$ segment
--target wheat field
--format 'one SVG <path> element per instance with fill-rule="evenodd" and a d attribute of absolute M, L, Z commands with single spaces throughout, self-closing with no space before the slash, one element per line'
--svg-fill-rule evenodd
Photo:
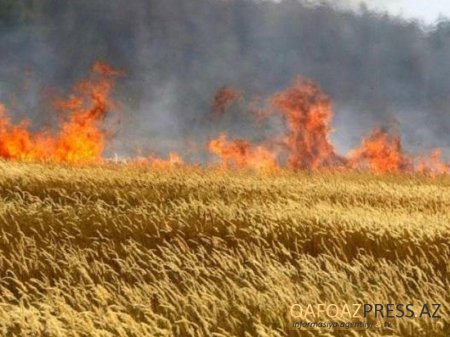
<path fill-rule="evenodd" d="M 295 303 L 441 303 L 446 311 L 450 304 L 450 178 L 403 175 L 376 176 L 365 173 L 317 173 L 281 171 L 275 174 L 260 174 L 190 167 L 157 171 L 146 166 L 112 165 L 77 167 L 0 162 L 0 336 L 244 336 L 363 336 L 450 337 L 450 321 L 447 315 L 436 321 L 424 319 L 396 319 L 391 328 L 360 330 L 298 330 L 289 328 L 289 307 Z"/>

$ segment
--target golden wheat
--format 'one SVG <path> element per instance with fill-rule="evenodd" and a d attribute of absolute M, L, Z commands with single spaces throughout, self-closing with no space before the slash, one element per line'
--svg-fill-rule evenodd
<path fill-rule="evenodd" d="M 289 330 L 288 308 L 295 303 L 442 303 L 446 312 L 450 304 L 450 178 L 401 175 L 374 176 L 362 173 L 306 173 L 282 172 L 256 175 L 250 172 L 225 172 L 213 169 L 187 168 L 163 170 L 127 165 L 110 165 L 78 168 L 48 165 L 0 162 L 0 335 L 5 336 L 215 336 L 359 336 L 450 337 L 450 321 L 447 313 L 438 323 L 425 320 L 395 320 L 392 329 L 350 330 Z"/>

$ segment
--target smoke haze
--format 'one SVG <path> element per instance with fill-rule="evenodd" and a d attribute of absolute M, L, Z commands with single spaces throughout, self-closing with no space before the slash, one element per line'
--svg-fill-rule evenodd
<path fill-rule="evenodd" d="M 280 127 L 275 121 L 256 128 L 241 111 L 247 108 L 241 99 L 218 122 L 210 119 L 212 101 L 216 90 L 226 85 L 242 90 L 247 98 L 266 97 L 290 84 L 294 76 L 299 74 L 319 84 L 333 100 L 335 113 L 333 139 L 342 153 L 355 146 L 371 128 L 378 126 L 399 130 L 408 151 L 417 152 L 440 146 L 449 157 L 450 151 L 450 22 L 443 20 L 432 27 L 370 11 L 363 7 L 357 11 L 338 9 L 328 5 L 286 0 L 281 2 L 236 0 L 89 0 L 69 1 L 47 0 L 0 0 L 0 100 L 6 104 L 15 118 L 27 117 L 36 125 L 53 124 L 54 116 L 48 113 L 48 97 L 57 92 L 67 92 L 72 83 L 84 76 L 92 63 L 99 59 L 126 71 L 127 75 L 118 85 L 116 97 L 120 102 L 121 124 L 108 153 L 132 154 L 136 150 L 164 155 L 171 150 L 189 149 L 194 157 L 206 140 L 222 131 L 228 131 L 231 136 L 245 136 L 255 141 Z"/>

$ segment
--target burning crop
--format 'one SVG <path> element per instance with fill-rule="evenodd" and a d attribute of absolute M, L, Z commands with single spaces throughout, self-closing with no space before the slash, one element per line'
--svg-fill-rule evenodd
<path fill-rule="evenodd" d="M 55 100 L 54 105 L 57 110 L 62 112 L 57 131 L 53 133 L 47 130 L 33 133 L 28 130 L 28 121 L 23 121 L 16 125 L 12 124 L 3 105 L 0 106 L 0 156 L 6 159 L 28 161 L 49 161 L 71 163 L 79 163 L 96 162 L 101 160 L 107 136 L 107 131 L 102 129 L 102 123 L 105 119 L 108 112 L 113 106 L 110 96 L 115 80 L 122 73 L 101 62 L 92 65 L 90 78 L 75 85 L 73 89 L 73 93 L 66 98 Z"/>
<path fill-rule="evenodd" d="M 240 169 L 245 168 L 250 168 L 260 170 L 265 170 L 272 171 L 277 169 L 276 154 L 263 146 L 255 146 L 245 140 L 241 139 L 228 140 L 226 134 L 222 134 L 219 138 L 213 140 L 208 144 L 209 151 L 220 158 L 221 166 L 225 168 L 236 168 Z"/>
<path fill-rule="evenodd" d="M 283 143 L 289 152 L 288 161 L 288 166 L 295 169 L 316 169 L 322 167 L 334 165 L 338 157 L 335 152 L 334 146 L 330 142 L 329 137 L 331 130 L 330 126 L 332 115 L 331 103 L 329 98 L 315 85 L 312 82 L 297 78 L 291 87 L 273 96 L 272 101 L 273 105 L 278 108 L 286 123 L 287 129 L 286 135 L 283 138 Z"/>
<path fill-rule="evenodd" d="M 297 77 L 290 87 L 272 96 L 269 100 L 269 108 L 261 110 L 256 116 L 258 120 L 277 113 L 285 123 L 285 133 L 268 143 L 282 144 L 275 150 L 270 150 L 261 146 L 255 147 L 265 154 L 262 159 L 270 158 L 272 166 L 281 165 L 277 158 L 283 153 L 287 154 L 286 166 L 291 169 L 310 170 L 330 169 L 347 170 L 366 170 L 376 173 L 411 172 L 419 172 L 429 174 L 448 174 L 450 170 L 450 165 L 441 160 L 441 149 L 433 149 L 429 155 L 416 156 L 410 155 L 403 150 L 400 137 L 377 128 L 372 131 L 368 137 L 364 138 L 359 146 L 345 155 L 338 154 L 330 139 L 332 129 L 331 124 L 333 113 L 331 100 L 319 87 L 309 80 Z M 210 151 L 222 158 L 222 162 L 231 160 L 236 162 L 238 167 L 254 167 L 255 156 L 247 154 L 253 146 L 250 142 L 243 140 L 235 141 L 232 145 L 224 146 L 226 136 L 222 135 L 208 144 Z"/>
<path fill-rule="evenodd" d="M 289 87 L 271 96 L 266 102 L 267 107 L 255 116 L 259 122 L 268 116 L 279 118 L 284 124 L 284 132 L 267 139 L 262 143 L 254 144 L 248 139 L 231 137 L 225 131 L 201 147 L 217 158 L 219 165 L 225 168 L 271 171 L 284 167 L 294 170 L 308 170 L 315 171 L 324 169 L 349 170 L 366 170 L 376 173 L 409 172 L 418 172 L 432 175 L 450 173 L 450 165 L 441 160 L 441 149 L 435 149 L 428 154 L 416 156 L 411 155 L 404 151 L 399 136 L 376 128 L 355 148 L 346 155 L 339 154 L 331 140 L 333 111 L 331 99 L 312 81 L 297 77 Z M 116 106 L 111 96 L 117 79 L 124 73 L 104 63 L 98 62 L 92 66 L 90 77 L 74 86 L 71 94 L 54 102 L 53 106 L 60 114 L 57 130 L 44 130 L 37 132 L 30 132 L 28 121 L 22 121 L 17 124 L 12 123 L 4 105 L 0 105 L 0 157 L 11 160 L 28 161 L 48 161 L 62 163 L 77 164 L 101 162 L 104 158 L 104 151 L 111 132 L 105 122 L 107 116 Z M 213 122 L 220 118 L 233 103 L 243 98 L 242 92 L 229 86 L 224 86 L 217 91 L 213 101 Z M 182 154 L 171 152 L 167 160 L 148 155 L 143 161 L 157 168 L 173 167 L 187 165 Z M 142 157 L 130 160 L 142 161 Z"/>

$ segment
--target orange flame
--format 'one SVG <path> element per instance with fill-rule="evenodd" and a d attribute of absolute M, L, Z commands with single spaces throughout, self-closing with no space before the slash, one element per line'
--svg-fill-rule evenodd
<path fill-rule="evenodd" d="M 29 132 L 26 120 L 16 125 L 12 125 L 2 105 L 0 109 L 0 157 L 15 160 L 45 160 L 72 163 L 83 163 L 100 161 L 105 145 L 106 132 L 100 129 L 101 123 L 105 118 L 107 113 L 112 106 L 110 95 L 113 88 L 115 77 L 123 74 L 104 63 L 97 62 L 92 67 L 92 78 L 81 82 L 74 87 L 74 92 L 69 98 L 55 102 L 55 107 L 64 112 L 68 113 L 68 118 L 63 118 L 60 122 L 59 131 L 55 136 L 45 131 L 34 133 Z"/>
<path fill-rule="evenodd" d="M 28 121 L 23 121 L 18 125 L 12 125 L 7 115 L 5 106 L 0 103 L 0 157 L 13 160 L 37 160 L 48 153 L 49 146 L 51 146 L 50 138 L 43 132 L 33 136 L 27 131 Z"/>
<path fill-rule="evenodd" d="M 430 170 L 435 173 L 440 174 L 450 174 L 450 164 L 446 163 L 443 163 L 441 158 L 442 154 L 442 150 L 440 149 L 434 149 L 429 156 L 430 158 L 429 170 Z"/>
<path fill-rule="evenodd" d="M 346 168 L 370 170 L 375 173 L 400 172 L 423 172 L 429 174 L 446 174 L 450 172 L 450 165 L 441 161 L 441 153 L 439 149 L 433 151 L 426 160 L 420 160 L 418 166 L 416 158 L 405 153 L 402 148 L 400 138 L 377 129 L 373 130 L 371 134 L 363 140 L 360 146 L 349 153 L 347 157 L 338 156 L 330 140 L 331 124 L 333 113 L 330 99 L 314 83 L 298 77 L 289 88 L 272 96 L 270 100 L 271 105 L 279 111 L 286 124 L 286 131 L 281 141 L 288 153 L 287 164 L 289 168 L 314 170 L 328 168 L 341 170 Z M 224 167 L 254 167 L 259 160 L 263 167 L 268 159 L 269 165 L 277 162 L 277 155 L 263 147 L 255 147 L 246 140 L 239 140 L 229 141 L 223 135 L 209 143 L 209 150 L 220 158 Z M 263 113 L 252 114 L 259 119 L 264 119 L 273 113 L 273 109 L 257 109 Z"/>
<path fill-rule="evenodd" d="M 442 162 L 440 149 L 434 149 L 425 160 L 423 156 L 417 157 L 406 154 L 402 149 L 400 138 L 389 134 L 379 129 L 375 129 L 370 136 L 364 139 L 360 147 L 350 152 L 348 156 L 348 162 L 350 167 L 359 169 L 364 168 L 376 173 L 399 172 L 417 172 L 432 175 L 450 174 L 450 165 Z"/>
<path fill-rule="evenodd" d="M 374 172 L 382 173 L 389 172 L 394 172 L 411 170 L 411 160 L 403 153 L 399 137 L 390 135 L 379 129 L 375 129 L 369 137 L 363 140 L 360 147 L 350 152 L 348 157 L 350 166 L 354 168 L 367 168 Z"/>
<path fill-rule="evenodd" d="M 441 158 L 442 152 L 440 149 L 433 149 L 426 159 L 422 158 L 424 157 L 419 158 L 419 163 L 417 169 L 417 171 L 425 174 L 436 175 L 450 174 L 450 164 L 443 163 Z"/>
<path fill-rule="evenodd" d="M 170 152 L 169 154 L 169 158 L 166 160 L 154 157 L 147 158 L 153 168 L 160 169 L 165 169 L 183 166 L 185 164 L 183 158 L 178 154 L 174 152 Z"/>
<path fill-rule="evenodd" d="M 292 86 L 272 97 L 271 101 L 274 106 L 280 110 L 282 117 L 286 120 L 287 133 L 284 139 L 284 143 L 289 152 L 288 162 L 288 166 L 295 169 L 316 169 L 321 167 L 330 166 L 339 160 L 329 139 L 329 135 L 331 131 L 330 124 L 332 116 L 332 112 L 330 100 L 316 85 L 311 82 L 298 77 L 294 82 Z"/>
<path fill-rule="evenodd" d="M 220 158 L 222 167 L 227 168 L 232 167 L 240 169 L 247 168 L 265 171 L 271 171 L 276 170 L 278 166 L 276 158 L 276 154 L 261 146 L 252 146 L 248 141 L 237 139 L 229 141 L 227 138 L 226 134 L 222 134 L 216 139 L 210 140 L 208 147 L 210 152 L 215 154 Z"/>
<path fill-rule="evenodd" d="M 409 155 L 403 151 L 399 137 L 380 130 L 376 129 L 345 157 L 339 156 L 330 140 L 332 113 L 331 100 L 312 82 L 298 77 L 291 86 L 271 97 L 269 106 L 262 109 L 254 103 L 251 110 L 256 119 L 264 119 L 274 113 L 274 107 L 285 123 L 286 130 L 281 139 L 272 139 L 264 144 L 282 144 L 282 149 L 273 146 L 253 145 L 249 141 L 241 139 L 230 140 L 223 134 L 209 142 L 208 147 L 209 151 L 218 156 L 222 167 L 271 171 L 279 169 L 278 154 L 284 159 L 287 153 L 287 164 L 288 168 L 314 170 L 327 168 L 336 169 L 363 169 L 378 173 L 395 172 L 420 172 L 431 175 L 442 174 L 450 174 L 450 164 L 442 162 L 440 149 L 433 150 L 428 156 L 416 157 Z M 12 160 L 61 162 L 74 164 L 97 162 L 101 161 L 109 131 L 105 127 L 105 120 L 109 111 L 113 110 L 114 104 L 110 97 L 117 77 L 124 74 L 104 63 L 98 62 L 92 66 L 90 77 L 74 86 L 72 95 L 54 102 L 54 107 L 63 113 L 56 132 L 45 130 L 30 133 L 26 119 L 16 125 L 10 121 L 5 107 L 0 103 L 0 157 Z M 218 91 L 214 98 L 213 112 L 217 118 L 234 102 L 241 97 L 241 91 L 225 86 Z M 185 165 L 182 157 L 173 151 L 166 160 L 153 157 L 133 160 L 139 163 L 150 163 L 152 167 L 164 169 Z"/>

